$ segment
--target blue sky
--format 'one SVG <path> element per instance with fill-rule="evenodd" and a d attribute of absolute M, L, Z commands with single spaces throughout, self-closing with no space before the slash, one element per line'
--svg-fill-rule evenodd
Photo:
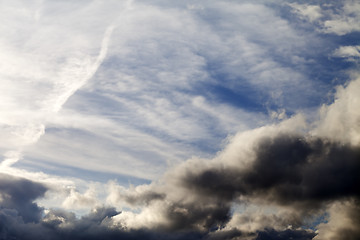
<path fill-rule="evenodd" d="M 358 68 L 360 53 L 360 4 L 355 1 L 346 0 L 329 3 L 314 1 L 185 1 L 178 2 L 146 0 L 120 1 L 3 1 L 0 5 L 0 47 L 2 54 L 0 90 L 1 173 L 46 185 L 46 194 L 35 201 L 47 213 L 55 209 L 74 212 L 80 216 L 99 206 L 113 207 L 122 213 L 110 217 L 113 225 L 123 229 L 165 229 L 173 231 L 159 207 L 164 193 L 167 202 L 180 203 L 177 195 L 188 194 L 186 188 L 177 184 L 185 176 L 194 175 L 221 168 L 247 169 L 258 161 L 262 164 L 260 150 L 264 140 L 270 138 L 277 147 L 279 136 L 296 135 L 314 149 L 315 137 L 325 141 L 343 146 L 358 147 L 360 143 L 359 110 L 359 77 Z M 232 214 L 231 218 L 223 222 L 225 230 L 240 231 L 246 239 L 251 239 L 251 234 L 271 228 L 275 231 L 259 234 L 256 240 L 267 234 L 290 234 L 286 228 L 309 239 L 330 239 L 342 227 L 333 219 L 341 210 L 355 208 L 350 200 L 332 201 L 327 205 L 321 205 L 313 217 L 327 216 L 327 220 L 310 228 L 319 230 L 315 238 L 305 229 L 290 228 L 289 216 L 293 215 L 305 222 L 306 215 L 283 206 L 284 200 L 264 202 L 235 190 L 237 198 L 230 200 L 233 209 L 245 209 Z M 205 229 L 203 224 L 183 228 L 199 233 L 201 238 L 224 233 Z M 265 226 L 253 213 L 266 214 L 273 211 L 276 216 Z M 142 202 L 146 193 L 156 197 L 157 201 Z M 130 198 L 139 202 L 139 206 L 128 203 Z M 244 223 L 246 216 L 257 224 Z M 279 224 L 273 219 L 281 219 L 289 224 Z M 185 221 L 197 221 L 193 215 Z M 241 201 L 248 202 L 248 207 L 243 207 Z M 216 186 L 208 186 L 217 193 Z M 354 229 L 360 226 L 350 222 Z M 298 226 L 310 226 L 303 222 Z M 196 195 L 193 199 L 204 199 Z"/>

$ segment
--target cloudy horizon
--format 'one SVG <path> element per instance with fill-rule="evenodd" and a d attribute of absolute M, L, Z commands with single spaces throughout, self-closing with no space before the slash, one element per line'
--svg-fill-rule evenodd
<path fill-rule="evenodd" d="M 0 67 L 0 128 L 1 134 L 0 155 L 0 239 L 197 239 L 260 240 L 264 239 L 335 240 L 360 239 L 360 110 L 360 75 L 359 71 L 360 5 L 357 1 L 345 0 L 326 4 L 319 1 L 190 1 L 174 2 L 158 0 L 98 1 L 56 1 L 50 0 L 28 1 L 17 0 L 0 2 L 0 44 L 2 63 Z"/>

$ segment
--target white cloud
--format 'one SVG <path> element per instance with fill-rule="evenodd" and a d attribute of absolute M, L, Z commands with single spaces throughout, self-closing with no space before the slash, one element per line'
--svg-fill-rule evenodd
<path fill-rule="evenodd" d="M 289 4 L 294 10 L 296 13 L 301 15 L 308 19 L 311 22 L 315 22 L 313 21 L 317 20 L 322 17 L 321 9 L 320 6 L 314 5 L 300 4 L 296 3 L 293 3 Z"/>
<path fill-rule="evenodd" d="M 107 47 L 113 26 L 108 24 L 107 30 L 97 27 L 91 33 L 83 31 L 89 26 L 76 24 L 75 18 L 85 13 L 67 11 L 68 9 L 77 8 L 76 4 L 63 5 L 58 8 L 46 2 L 41 1 L 32 3 L 28 3 L 20 1 L 14 1 L 9 4 L 2 3 L 1 17 L 7 24 L 0 29 L 1 34 L 7 37 L 0 40 L 0 48 L 4 54 L 2 57 L 3 63 L 0 70 L 0 75 L 3 80 L 0 85 L 2 92 L 0 109 L 1 113 L 0 123 L 7 140 L 3 147 L 5 151 L 16 149 L 21 152 L 23 147 L 36 143 L 44 131 L 47 120 L 51 115 L 59 111 L 68 98 L 88 81 L 96 71 L 106 55 Z M 95 3 L 87 6 L 88 11 L 94 11 L 99 5 Z M 105 30 L 104 36 L 100 33 L 101 39 L 93 36 Z M 55 20 L 62 16 L 61 21 Z"/>
<path fill-rule="evenodd" d="M 359 94 L 360 88 L 360 79 L 358 73 L 354 73 L 354 80 L 350 82 L 346 87 L 338 86 L 336 95 L 334 101 L 334 103 L 328 106 L 323 105 L 320 111 L 321 116 L 321 120 L 317 123 L 318 127 L 314 131 L 315 134 L 348 143 L 350 143 L 355 146 L 358 146 L 360 143 L 360 112 L 358 111 L 358 107 L 360 103 L 360 98 Z"/>
<path fill-rule="evenodd" d="M 237 89 L 246 84 L 259 88 L 261 93 L 268 94 L 279 104 L 284 104 L 283 88 L 306 86 L 308 81 L 296 70 L 283 66 L 267 54 L 269 50 L 289 56 L 293 45 L 301 48 L 304 44 L 304 38 L 299 35 L 283 20 L 275 15 L 271 9 L 258 4 L 212 4 L 204 7 L 205 13 L 200 8 L 189 10 L 172 8 L 164 9 L 158 6 L 132 3 L 131 7 L 124 10 L 113 20 L 101 20 L 99 30 L 85 31 L 77 33 L 81 39 L 98 39 L 97 45 L 101 42 L 100 34 L 109 45 L 100 49 L 99 59 L 103 59 L 103 52 L 107 49 L 108 55 L 91 79 L 81 88 L 81 92 L 72 96 L 56 116 L 46 116 L 48 130 L 45 137 L 36 145 L 25 150 L 29 157 L 86 169 L 126 173 L 131 172 L 136 177 L 155 178 L 168 166 L 195 155 L 205 156 L 218 150 L 219 138 L 252 127 L 258 126 L 267 121 L 265 115 L 253 113 L 208 99 L 204 90 L 207 84 L 218 84 L 230 89 Z M 65 77 L 57 84 L 59 91 L 45 103 L 54 102 L 54 106 L 63 104 L 70 95 L 84 83 L 77 75 L 84 72 L 85 79 L 89 79 L 94 70 L 86 70 L 92 63 L 98 66 L 95 53 L 87 57 L 87 47 L 83 54 L 69 59 L 67 65 L 80 67 L 72 69 L 68 67 L 64 74 L 77 78 L 75 82 Z M 94 13 L 97 19 L 102 10 L 93 10 L 99 4 L 106 9 L 111 7 L 113 11 L 121 9 L 121 5 L 105 5 L 94 3 L 87 6 L 87 11 L 75 7 L 69 19 L 76 19 L 75 13 L 88 18 L 86 11 Z M 227 72 L 231 75 L 226 81 L 210 74 L 214 71 Z M 115 26 L 110 41 L 105 33 L 105 28 Z M 221 16 L 215 23 L 206 23 L 206 17 Z M 259 36 L 268 40 L 262 44 L 252 42 Z M 65 24 L 69 31 L 74 31 L 71 26 Z M 218 62 L 220 67 L 210 65 Z M 65 6 L 60 6 L 58 12 Z"/>
<path fill-rule="evenodd" d="M 88 189 L 83 194 L 79 193 L 76 189 L 72 188 L 70 188 L 70 193 L 65 199 L 62 204 L 62 206 L 66 209 L 71 209 L 78 210 L 83 208 L 92 209 L 96 207 L 97 205 L 101 205 L 98 198 L 95 187 L 90 185 Z"/>
<path fill-rule="evenodd" d="M 307 19 L 311 22 L 317 23 L 319 26 L 318 30 L 323 33 L 330 33 L 338 35 L 344 35 L 352 32 L 356 32 L 360 31 L 360 25 L 358 24 L 360 20 L 360 5 L 357 1 L 351 0 L 341 1 L 341 2 L 326 4 L 317 5 L 303 4 L 296 4 L 298 3 L 289 4 L 294 10 L 294 12 Z"/>
<path fill-rule="evenodd" d="M 333 56 L 337 57 L 346 58 L 350 58 L 350 59 L 354 57 L 356 58 L 360 57 L 360 45 L 355 45 L 357 46 L 342 46 L 338 48 L 333 52 Z"/>
<path fill-rule="evenodd" d="M 20 136 L 25 136 L 32 141 L 22 147 L 28 163 L 39 161 L 92 170 L 124 174 L 129 173 L 137 177 L 152 179 L 159 177 L 166 168 L 193 156 L 207 157 L 220 149 L 219 142 L 228 135 L 273 121 L 263 113 L 249 112 L 241 106 L 231 106 L 228 102 L 218 103 L 216 86 L 224 87 L 239 95 L 250 95 L 245 88 L 256 89 L 249 100 L 262 96 L 265 100 L 258 104 L 265 109 L 273 103 L 283 109 L 296 110 L 296 104 L 307 100 L 299 92 L 306 89 L 306 94 L 313 96 L 320 93 L 308 90 L 313 88 L 310 80 L 298 68 L 287 66 L 284 61 L 298 64 L 310 38 L 298 32 L 272 9 L 260 3 L 199 3 L 197 7 L 189 8 L 182 4 L 172 6 L 158 2 L 115 2 L 63 3 L 44 1 L 23 8 L 26 14 L 18 12 L 19 7 L 7 5 L 3 16 L 10 24 L 3 28 L 3 33 L 11 33 L 10 29 L 17 29 L 18 34 L 9 34 L 9 38 L 0 42 L 7 58 L 7 63 L 0 73 L 4 75 L 3 86 L 7 94 L 0 96 L 4 114 L 1 119 L 3 136 L 7 139 L 1 147 L 4 153 L 10 150 L 18 149 Z M 31 138 L 19 130 L 34 132 Z M 214 86 L 212 91 L 205 89 L 209 86 Z M 14 128 L 17 132 L 16 138 L 13 132 Z"/>
<path fill-rule="evenodd" d="M 355 215 L 359 212 L 359 207 L 350 200 L 346 201 L 337 202 L 330 204 L 328 214 L 329 212 L 328 218 L 327 216 L 326 221 L 328 222 L 319 224 L 317 232 L 317 236 L 313 239 L 315 240 L 338 239 L 340 239 L 344 236 L 342 233 L 349 232 L 355 232 L 359 235 L 358 224 L 358 220 L 351 217 L 353 214 L 355 217 L 359 217 Z"/>
<path fill-rule="evenodd" d="M 324 23 L 324 27 L 323 31 L 327 33 L 334 33 L 338 35 L 343 35 L 352 32 L 356 31 L 360 31 L 359 20 L 360 22 L 360 3 L 356 1 L 350 0 L 346 1 L 345 1 L 344 5 L 338 14 L 332 14 L 330 19 L 325 21 Z"/>

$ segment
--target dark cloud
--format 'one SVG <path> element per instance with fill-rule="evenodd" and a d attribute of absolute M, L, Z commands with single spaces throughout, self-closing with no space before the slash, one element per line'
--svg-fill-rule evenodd
<path fill-rule="evenodd" d="M 289 216 L 283 220 L 283 226 L 292 225 L 299 228 L 315 214 L 335 201 L 346 201 L 350 199 L 359 199 L 360 191 L 358 187 L 360 183 L 360 149 L 351 145 L 343 144 L 325 139 L 305 137 L 297 135 L 284 134 L 271 138 L 262 138 L 254 148 L 255 158 L 248 167 L 227 167 L 223 165 L 211 164 L 197 168 L 190 164 L 178 169 L 179 175 L 175 176 L 178 180 L 166 190 L 158 190 L 158 194 L 165 193 L 171 189 L 182 189 L 179 193 L 185 196 L 176 199 L 164 198 L 172 203 L 164 206 L 167 219 L 171 230 L 182 230 L 186 229 L 214 231 L 225 226 L 231 218 L 231 204 L 240 197 L 250 202 L 255 201 L 287 208 L 293 210 L 293 216 Z M 284 232 L 277 232 L 278 236 L 272 231 L 258 232 L 260 239 L 264 239 L 264 236 L 275 236 L 270 239 L 286 239 L 287 234 L 294 234 L 293 239 L 309 239 L 313 238 L 313 233 L 295 231 L 291 232 L 291 229 Z M 348 214 L 358 229 L 360 225 L 355 222 L 355 216 Z M 190 195 L 192 200 L 186 201 L 186 195 Z M 351 230 L 349 234 L 356 233 Z"/>
<path fill-rule="evenodd" d="M 288 224 L 300 227 L 310 216 L 334 201 L 346 201 L 350 199 L 353 205 L 358 204 L 360 195 L 360 148 L 349 145 L 333 142 L 327 139 L 309 138 L 296 135 L 280 135 L 273 138 L 262 138 L 254 148 L 256 158 L 249 166 L 244 168 L 211 166 L 195 171 L 190 168 L 186 169 L 181 179 L 181 183 L 194 194 L 200 195 L 199 199 L 215 199 L 223 204 L 235 201 L 239 196 L 250 201 L 261 201 L 267 204 L 273 204 L 292 208 L 294 213 L 298 211 L 298 216 L 288 220 Z M 348 235 L 347 239 L 357 239 L 360 231 L 359 216 L 359 210 L 354 208 L 346 215 L 351 221 L 351 226 L 340 228 L 335 235 Z M 290 231 L 278 232 L 272 231 L 258 232 L 258 239 L 289 239 L 287 234 L 292 234 L 293 239 L 312 239 L 314 233 Z"/>
<path fill-rule="evenodd" d="M 230 219 L 230 210 L 231 206 L 229 203 L 215 202 L 201 202 L 195 203 L 193 202 L 186 204 L 179 202 L 173 202 L 170 207 L 167 208 L 166 212 L 166 216 L 168 220 L 167 228 L 173 230 L 180 230 L 191 229 L 191 230 L 206 229 L 208 230 L 215 229 L 213 230 L 223 227 L 226 222 Z"/>
<path fill-rule="evenodd" d="M 181 231 L 160 231 L 149 229 L 128 230 L 118 227 L 112 227 L 111 217 L 120 214 L 115 208 L 107 207 L 100 207 L 95 209 L 88 214 L 78 219 L 75 214 L 64 210 L 52 209 L 45 214 L 45 210 L 32 201 L 43 196 L 48 189 L 42 184 L 0 173 L 0 239 L 14 239 L 31 240 L 36 239 L 43 240 L 61 240 L 65 239 L 78 240 L 89 240 L 96 239 L 109 240 L 118 239 L 135 240 L 139 239 L 160 240 L 172 240 L 185 239 L 190 240 L 203 239 L 206 233 L 189 230 Z M 181 219 L 181 216 L 171 216 L 174 212 L 169 212 L 169 217 L 173 217 Z M 185 225 L 181 228 L 185 229 L 189 226 Z"/>
<path fill-rule="evenodd" d="M 41 184 L 32 182 L 28 180 L 17 178 L 4 174 L 0 174 L 0 212 L 21 217 L 24 222 L 37 222 L 40 220 L 42 212 L 42 208 L 38 207 L 33 201 L 38 198 L 43 196 L 47 190 L 45 186 Z"/>
<path fill-rule="evenodd" d="M 144 192 L 152 194 L 138 194 L 139 202 L 143 202 L 155 215 L 157 209 L 153 203 L 157 201 L 162 203 L 161 215 L 167 220 L 165 225 L 159 224 L 158 231 L 184 231 L 188 230 L 201 232 L 214 239 L 250 238 L 254 236 L 258 239 L 286 239 L 291 237 L 295 239 L 311 239 L 315 236 L 313 231 L 294 230 L 307 224 L 318 214 L 322 214 L 331 203 L 338 201 L 358 200 L 360 193 L 358 186 L 360 185 L 360 149 L 350 145 L 319 138 L 307 137 L 291 134 L 283 134 L 273 137 L 264 137 L 259 139 L 253 148 L 254 158 L 249 165 L 240 167 L 223 165 L 214 162 L 202 165 L 190 163 L 182 165 L 166 178 L 167 186 L 161 186 L 152 185 Z M 243 232 L 235 228 L 230 231 L 222 230 L 232 218 L 231 208 L 233 203 L 240 200 L 250 202 L 255 201 L 260 204 L 282 207 L 288 212 L 282 216 L 263 216 L 267 218 L 275 218 L 279 229 L 269 231 L 272 221 L 268 224 L 263 221 L 258 222 L 260 229 L 254 232 Z M 343 230 L 353 236 L 357 232 L 350 229 L 359 228 L 359 224 L 355 220 L 355 214 L 347 214 L 354 224 Z M 178 193 L 177 197 L 172 196 L 174 191 Z M 143 201 L 145 195 L 147 199 L 152 201 Z"/>
<path fill-rule="evenodd" d="M 282 231 L 277 231 L 273 229 L 265 229 L 267 230 L 258 232 L 258 235 L 255 240 L 290 240 L 288 239 L 297 240 L 310 240 L 314 238 L 316 234 L 312 231 L 300 230 L 293 230 L 289 229 Z"/>
<path fill-rule="evenodd" d="M 282 135 L 274 138 L 268 138 L 261 140 L 255 148 L 256 157 L 252 165 L 245 169 L 211 167 L 203 169 L 200 173 L 187 172 L 182 179 L 184 185 L 188 188 L 200 193 L 229 201 L 240 195 L 262 198 L 280 204 L 308 203 L 318 207 L 318 203 L 350 197 L 360 197 L 360 191 L 358 187 L 360 183 L 360 148 L 321 139 L 307 139 L 303 137 L 294 135 Z"/>
<path fill-rule="evenodd" d="M 163 193 L 159 193 L 152 191 L 148 191 L 143 193 L 142 194 L 132 195 L 131 194 L 124 196 L 124 200 L 131 205 L 146 205 L 155 200 L 163 200 L 166 196 L 167 195 Z"/>
<path fill-rule="evenodd" d="M 242 237 L 254 237 L 257 235 L 254 233 L 244 233 L 240 231 L 237 229 L 232 229 L 228 230 L 225 230 L 221 231 L 213 232 L 208 235 L 206 239 L 211 240 L 225 240 L 238 239 Z"/>
<path fill-rule="evenodd" d="M 69 212 L 61 210 L 51 210 L 46 214 L 33 200 L 43 196 L 47 189 L 41 184 L 5 175 L 0 175 L 1 206 L 0 213 L 0 239 L 142 239 L 252 239 L 256 240 L 269 239 L 293 239 L 304 240 L 313 239 L 315 235 L 312 230 L 301 230 L 306 217 L 335 202 L 346 202 L 347 209 L 344 213 L 351 223 L 332 230 L 333 239 L 341 239 L 343 235 L 348 239 L 358 239 L 360 235 L 359 184 L 360 186 L 360 151 L 358 147 L 318 138 L 310 138 L 297 135 L 284 134 L 276 137 L 261 138 L 253 148 L 255 159 L 245 167 L 229 167 L 212 163 L 195 168 L 190 164 L 185 164 L 177 169 L 177 174 L 164 185 L 151 184 L 139 193 L 126 192 L 123 197 L 126 201 L 144 205 L 153 214 L 159 214 L 165 219 L 165 223 L 156 224 L 151 227 L 141 226 L 127 228 L 114 224 L 112 217 L 122 215 L 113 208 L 101 207 L 80 218 Z M 283 218 L 274 214 L 280 224 L 276 230 L 262 222 L 256 230 L 243 231 L 234 227 L 228 230 L 227 225 L 232 218 L 232 206 L 239 198 L 291 209 L 295 216 Z M 322 231 L 327 230 L 325 226 Z"/>

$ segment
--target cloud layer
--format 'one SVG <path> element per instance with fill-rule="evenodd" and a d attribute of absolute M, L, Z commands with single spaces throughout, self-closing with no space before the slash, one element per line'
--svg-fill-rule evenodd
<path fill-rule="evenodd" d="M 356 41 L 359 33 L 359 3 L 349 0 L 328 4 L 317 2 L 255 1 L 199 1 L 172 3 L 164 1 L 95 1 L 76 2 L 36 1 L 13 1 L 0 3 L 0 18 L 4 24 L 0 28 L 0 47 L 4 64 L 0 65 L 0 152 L 3 157 L 0 166 L 0 239 L 212 239 L 245 240 L 280 239 L 323 240 L 360 239 L 360 115 L 359 45 Z"/>
<path fill-rule="evenodd" d="M 357 239 L 360 235 L 359 221 L 360 211 L 359 205 L 360 195 L 358 187 L 360 183 L 360 149 L 358 145 L 323 137 L 315 136 L 295 129 L 303 126 L 303 120 L 298 116 L 276 125 L 271 125 L 239 134 L 232 139 L 226 148 L 212 160 L 200 159 L 189 160 L 171 170 L 159 181 L 127 189 L 114 183 L 109 187 L 108 204 L 118 204 L 122 202 L 130 208 L 141 208 L 139 213 L 128 211 L 119 212 L 113 207 L 97 207 L 90 213 L 79 218 L 73 213 L 58 209 L 45 210 L 32 201 L 44 196 L 45 192 L 49 190 L 45 185 L 3 174 L 1 176 L 1 216 L 2 226 L 1 233 L 4 238 L 19 237 L 26 239 L 61 239 L 68 237 L 75 239 L 220 239 L 341 239 L 345 236 L 349 239 Z M 328 107 L 329 111 L 325 118 L 333 118 L 333 109 L 339 101 L 349 101 L 353 86 L 349 84 L 337 101 Z M 236 206 L 246 206 L 241 210 L 233 211 Z M 315 220 L 322 216 L 326 221 Z M 311 230 L 316 226 L 318 231 Z M 351 83 L 356 84 L 359 79 Z"/>

